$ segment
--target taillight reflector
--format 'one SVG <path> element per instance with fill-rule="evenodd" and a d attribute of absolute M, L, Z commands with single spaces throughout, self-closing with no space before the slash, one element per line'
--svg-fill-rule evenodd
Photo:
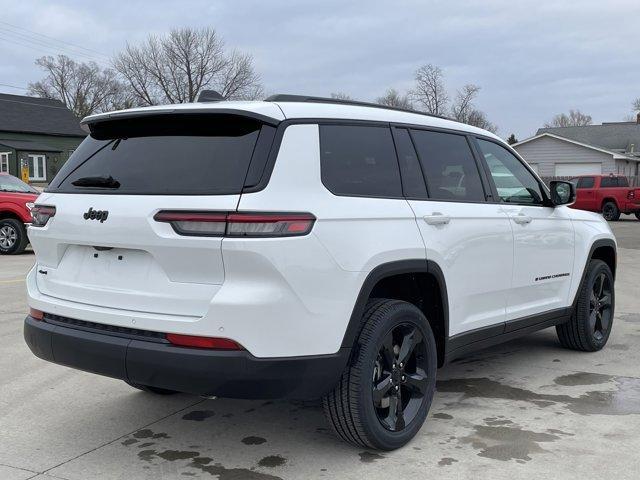
<path fill-rule="evenodd" d="M 180 346 L 202 348 L 221 350 L 243 350 L 242 346 L 232 340 L 224 338 L 194 336 L 178 334 L 173 334 L 167 333 L 166 337 L 169 342 L 175 345 Z"/>
<path fill-rule="evenodd" d="M 37 320 L 43 320 L 44 312 L 41 311 L 33 308 L 29 308 L 29 316 Z"/>
<path fill-rule="evenodd" d="M 315 217 L 307 213 L 240 213 L 206 212 L 160 211 L 154 217 L 155 221 L 170 223 L 176 233 L 181 235 L 198 236 L 258 237 L 275 237 L 298 236 L 309 234 L 315 221 Z"/>

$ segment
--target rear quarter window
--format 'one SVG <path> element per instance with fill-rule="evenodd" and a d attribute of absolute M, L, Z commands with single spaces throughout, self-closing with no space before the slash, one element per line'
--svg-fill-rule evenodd
<path fill-rule="evenodd" d="M 616 177 L 602 177 L 600 187 L 603 188 L 607 188 L 618 187 L 618 178 Z"/>
<path fill-rule="evenodd" d="M 67 193 L 83 193 L 169 195 L 216 195 L 241 193 L 258 139 L 262 129 L 261 123 L 255 120 L 233 115 L 159 115 L 106 121 L 92 126 L 92 131 L 58 173 L 48 191 Z M 114 179 L 110 185 L 96 186 L 94 179 Z M 274 128 L 265 126 L 272 136 Z"/>
<path fill-rule="evenodd" d="M 398 163 L 390 128 L 373 126 L 337 125 L 319 125 L 320 139 L 321 175 L 323 183 L 328 190 L 337 195 L 399 198 L 403 196 Z"/>

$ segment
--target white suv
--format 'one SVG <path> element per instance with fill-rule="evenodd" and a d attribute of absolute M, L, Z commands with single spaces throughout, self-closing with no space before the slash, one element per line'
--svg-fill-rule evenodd
<path fill-rule="evenodd" d="M 336 433 L 346 441 L 369 448 L 394 449 L 406 443 L 422 426 L 434 395 L 436 369 L 455 357 L 554 325 L 563 346 L 590 352 L 604 347 L 610 333 L 614 310 L 615 240 L 606 222 L 599 215 L 567 208 L 576 195 L 572 183 L 554 182 L 549 190 L 509 145 L 487 131 L 438 117 L 372 105 L 279 94 L 262 102 L 216 102 L 142 108 L 90 116 L 83 121 L 91 133 L 37 201 L 28 235 L 38 258 L 27 279 L 30 312 L 25 321 L 25 338 L 32 351 L 42 359 L 123 380 L 136 388 L 157 393 L 184 392 L 201 395 L 246 398 L 323 398 L 324 409 Z"/>

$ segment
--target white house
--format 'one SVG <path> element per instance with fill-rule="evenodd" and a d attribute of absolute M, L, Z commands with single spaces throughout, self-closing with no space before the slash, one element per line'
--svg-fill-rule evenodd
<path fill-rule="evenodd" d="M 640 152 L 640 113 L 637 122 L 614 122 L 587 126 L 542 128 L 537 131 L 536 135 L 513 145 L 520 155 L 543 177 L 584 175 L 589 174 L 619 174 L 636 178 L 639 174 Z"/>

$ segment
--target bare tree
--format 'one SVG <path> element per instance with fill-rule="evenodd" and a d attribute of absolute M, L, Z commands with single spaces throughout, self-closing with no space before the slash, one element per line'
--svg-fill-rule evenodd
<path fill-rule="evenodd" d="M 408 94 L 402 94 L 394 88 L 389 88 L 384 96 L 376 98 L 376 103 L 387 106 L 408 109 L 413 109 L 413 104 Z"/>
<path fill-rule="evenodd" d="M 640 112 L 640 97 L 634 100 L 632 104 L 632 110 L 635 112 Z"/>
<path fill-rule="evenodd" d="M 449 98 L 445 88 L 442 70 L 438 67 L 431 64 L 428 64 L 421 67 L 416 71 L 415 78 L 416 84 L 414 89 L 411 93 L 412 98 L 428 113 L 436 115 L 446 115 L 448 107 Z"/>
<path fill-rule="evenodd" d="M 329 95 L 332 99 L 341 100 L 353 100 L 351 96 L 343 92 L 333 92 Z"/>
<path fill-rule="evenodd" d="M 544 124 L 544 127 L 548 128 L 559 127 L 584 126 L 592 124 L 592 117 L 577 110 L 570 110 L 568 114 L 562 113 L 555 116 L 553 118 L 551 121 Z"/>
<path fill-rule="evenodd" d="M 60 55 L 56 57 L 46 56 L 37 59 L 35 63 L 47 74 L 42 80 L 29 84 L 28 93 L 31 95 L 59 100 L 79 118 L 98 112 L 122 108 L 130 106 L 130 99 L 127 99 L 123 86 L 118 80 L 115 72 L 110 69 L 104 69 L 93 62 L 77 62 L 64 55 Z"/>
<path fill-rule="evenodd" d="M 219 92 L 226 99 L 253 99 L 260 98 L 263 92 L 259 76 L 254 70 L 252 56 L 235 51 L 225 53 L 224 44 L 213 28 L 195 29 L 183 28 L 171 30 L 169 34 L 161 37 L 149 36 L 146 41 L 139 45 L 128 44 L 124 50 L 114 58 L 113 64 L 130 88 L 136 102 L 145 105 L 152 105 L 160 103 L 182 103 L 195 101 L 201 90 L 211 88 Z"/>
<path fill-rule="evenodd" d="M 451 110 L 451 114 L 454 119 L 460 122 L 479 127 L 495 133 L 497 130 L 497 126 L 491 123 L 487 118 L 485 113 L 477 109 L 474 104 L 474 100 L 480 90 L 479 86 L 472 84 L 467 84 L 462 89 L 457 92 L 455 100 L 452 105 Z"/>

